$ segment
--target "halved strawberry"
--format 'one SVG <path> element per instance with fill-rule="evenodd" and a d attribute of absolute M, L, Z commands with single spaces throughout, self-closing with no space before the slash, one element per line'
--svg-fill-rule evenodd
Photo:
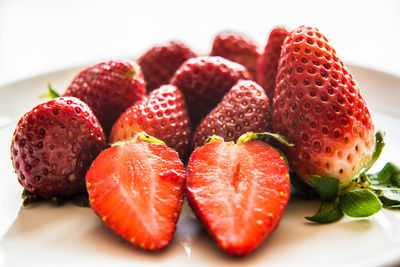
<path fill-rule="evenodd" d="M 110 148 L 102 152 L 93 163 L 88 172 L 86 178 L 87 187 L 91 206 L 97 215 L 101 217 L 105 224 L 122 237 L 136 246 L 146 250 L 158 250 L 168 245 L 172 238 L 180 212 L 184 195 L 185 173 L 184 167 L 176 152 L 164 145 L 158 140 L 141 133 L 133 141 L 116 143 Z"/>
<path fill-rule="evenodd" d="M 245 255 L 254 250 L 277 226 L 289 199 L 290 191 L 290 184 L 287 164 L 278 151 L 263 141 L 249 139 L 247 135 L 243 135 L 236 144 L 232 142 L 214 141 L 199 148 L 192 153 L 188 164 L 187 191 L 189 203 L 219 247 L 228 254 Z"/>

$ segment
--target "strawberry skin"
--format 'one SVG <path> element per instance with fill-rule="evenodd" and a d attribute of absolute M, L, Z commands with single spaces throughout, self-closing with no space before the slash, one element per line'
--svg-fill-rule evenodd
<path fill-rule="evenodd" d="M 196 57 L 188 60 L 180 66 L 171 80 L 171 83 L 180 89 L 184 95 L 188 107 L 189 115 L 193 128 L 210 112 L 230 89 L 235 84 L 242 79 L 250 79 L 250 75 L 246 69 L 241 65 L 220 57 Z"/>
<path fill-rule="evenodd" d="M 266 45 L 262 54 L 259 58 L 257 65 L 257 70 L 256 81 L 263 87 L 267 94 L 269 98 L 271 103 L 274 96 L 274 93 L 276 81 L 276 77 L 280 55 L 282 46 L 285 39 L 288 34 L 288 32 L 285 28 L 281 27 L 277 27 L 272 30 L 270 34 Z"/>
<path fill-rule="evenodd" d="M 228 32 L 224 32 L 217 35 L 214 40 L 212 47 L 211 56 L 219 56 L 225 58 L 243 65 L 249 71 L 253 78 L 257 77 L 256 76 L 256 68 L 258 59 L 260 55 L 259 47 L 250 39 L 242 35 L 237 33 Z"/>
<path fill-rule="evenodd" d="M 20 119 L 14 132 L 11 145 L 11 159 L 20 184 L 27 190 L 46 199 L 59 196 L 66 197 L 85 191 L 85 175 L 91 163 L 100 152 L 107 147 L 106 140 L 102 129 L 97 119 L 87 105 L 78 99 L 71 97 L 60 97 L 39 105 L 28 112 Z"/>
<path fill-rule="evenodd" d="M 263 240 L 272 233 L 279 223 L 290 196 L 290 183 L 287 165 L 278 151 L 262 141 L 249 141 L 239 144 L 214 141 L 199 148 L 192 153 L 187 168 L 187 194 L 189 203 L 193 210 L 220 248 L 227 253 L 235 255 L 246 255 L 258 247 Z"/>
<path fill-rule="evenodd" d="M 105 150 L 95 159 L 87 174 L 86 179 L 89 196 L 90 204 L 95 213 L 99 216 L 108 227 L 134 245 L 146 250 L 158 250 L 168 245 L 172 239 L 180 213 L 184 195 L 185 173 L 184 167 L 176 152 L 164 145 L 139 140 L 135 142 L 120 142 Z"/>
<path fill-rule="evenodd" d="M 247 132 L 265 132 L 269 130 L 270 126 L 270 107 L 268 98 L 263 89 L 259 85 L 252 81 L 246 80 L 238 82 L 224 97 L 217 107 L 208 114 L 198 126 L 194 134 L 192 144 L 194 148 L 202 146 L 207 138 L 213 135 L 217 135 L 221 137 L 226 141 L 235 141 L 243 134 Z"/>
<path fill-rule="evenodd" d="M 110 142 L 112 143 L 123 140 L 128 140 L 132 138 L 138 133 L 143 131 L 150 135 L 155 137 L 165 142 L 170 147 L 176 150 L 183 160 L 185 158 L 189 148 L 191 133 L 191 128 L 184 98 L 179 89 L 172 85 L 164 85 L 153 91 L 143 100 L 134 105 L 124 112 L 113 126 L 110 136 Z"/>
<path fill-rule="evenodd" d="M 76 97 L 87 103 L 99 120 L 107 137 L 113 124 L 123 112 L 137 101 L 142 99 L 146 93 L 143 76 L 139 66 L 135 62 L 121 61 L 110 61 L 100 63 L 85 69 L 76 75 L 64 94 L 64 96 L 71 96 Z"/>
<path fill-rule="evenodd" d="M 371 159 L 375 145 L 374 127 L 369 111 L 357 85 L 343 63 L 336 55 L 335 51 L 318 29 L 303 26 L 290 32 L 284 43 L 278 69 L 277 80 L 277 85 L 273 102 L 273 115 L 272 126 L 275 131 L 285 136 L 294 147 L 284 149 L 288 158 L 291 168 L 301 177 L 307 181 L 311 175 L 318 175 L 339 178 L 341 186 L 347 185 L 351 180 Z"/>
<path fill-rule="evenodd" d="M 176 42 L 172 41 L 165 45 L 159 46 L 155 46 L 151 48 L 142 55 L 137 61 L 142 70 L 145 79 L 147 92 L 149 92 L 159 87 L 164 84 L 168 84 L 175 72 L 182 63 L 191 58 L 196 57 L 196 54 L 188 47 L 184 43 Z"/>

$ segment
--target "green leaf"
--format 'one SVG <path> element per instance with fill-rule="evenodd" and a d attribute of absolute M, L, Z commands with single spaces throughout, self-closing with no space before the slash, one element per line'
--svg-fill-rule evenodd
<path fill-rule="evenodd" d="M 291 183 L 295 189 L 299 194 L 305 198 L 310 199 L 317 198 L 318 196 L 317 191 L 316 193 L 315 189 L 310 186 L 294 173 L 292 171 L 290 174 L 290 179 Z"/>
<path fill-rule="evenodd" d="M 371 188 L 378 196 L 381 201 L 385 207 L 391 207 L 396 205 L 400 205 L 400 170 L 394 163 L 388 162 L 383 168 L 380 172 L 373 174 L 368 174 L 367 176 L 371 183 Z"/>
<path fill-rule="evenodd" d="M 372 157 L 371 161 L 362 169 L 361 174 L 365 173 L 372 167 L 379 157 L 380 156 L 385 145 L 384 138 L 384 133 L 383 133 L 379 131 L 375 134 L 375 148 Z"/>
<path fill-rule="evenodd" d="M 48 93 L 40 95 L 40 98 L 48 98 L 53 99 L 58 97 L 61 95 L 56 91 L 55 91 L 51 84 L 52 83 L 48 83 Z"/>
<path fill-rule="evenodd" d="M 371 191 L 367 189 L 354 189 L 344 193 L 340 198 L 340 207 L 343 213 L 351 217 L 367 217 L 373 215 L 381 209 L 382 205 L 377 196 Z"/>
<path fill-rule="evenodd" d="M 329 177 L 315 176 L 311 176 L 310 179 L 312 185 L 320 197 L 322 201 L 327 202 L 333 201 L 333 200 L 337 198 L 339 191 L 339 181 L 337 178 Z"/>
<path fill-rule="evenodd" d="M 322 202 L 319 210 L 316 214 L 311 217 L 305 217 L 307 220 L 319 223 L 329 223 L 334 222 L 342 218 L 343 217 L 343 213 L 340 208 L 338 198 L 334 200 L 329 202 Z"/>
<path fill-rule="evenodd" d="M 267 132 L 261 133 L 247 132 L 238 138 L 237 142 L 238 144 L 248 142 L 246 141 L 253 140 L 258 140 L 267 141 L 271 139 L 275 140 L 288 147 L 294 146 L 294 145 L 289 143 L 285 137 L 279 134 Z"/>

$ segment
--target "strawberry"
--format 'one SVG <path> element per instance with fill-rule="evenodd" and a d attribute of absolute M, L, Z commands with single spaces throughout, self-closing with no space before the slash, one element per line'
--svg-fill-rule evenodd
<path fill-rule="evenodd" d="M 66 197 L 86 191 L 84 180 L 86 172 L 94 159 L 107 145 L 103 131 L 96 117 L 85 103 L 76 98 L 70 97 L 60 97 L 39 105 L 28 112 L 20 119 L 14 132 L 11 145 L 11 157 L 14 169 L 18 175 L 18 180 L 23 187 L 35 195 L 48 199 L 59 196 Z"/>
<path fill-rule="evenodd" d="M 268 98 L 263 89 L 253 81 L 244 80 L 238 82 L 224 97 L 217 107 L 208 114 L 198 126 L 194 134 L 192 144 L 195 148 L 204 144 L 204 142 L 209 136 L 216 135 L 220 136 L 226 141 L 235 141 L 243 134 L 250 131 L 257 132 L 264 132 L 269 130 L 270 126 L 270 107 Z"/>
<path fill-rule="evenodd" d="M 182 43 L 172 41 L 165 45 L 159 46 L 155 46 L 151 48 L 142 55 L 137 61 L 141 68 L 142 69 L 146 84 L 147 92 L 149 92 L 159 87 L 164 84 L 168 84 L 175 72 L 181 64 L 190 58 L 196 57 L 196 54 L 188 47 Z"/>
<path fill-rule="evenodd" d="M 250 79 L 250 75 L 246 69 L 241 65 L 220 57 L 196 57 L 188 60 L 180 66 L 171 80 L 171 84 L 177 86 L 182 92 L 184 94 L 188 109 L 191 122 L 194 127 L 210 112 L 230 89 L 235 84 L 242 79 Z"/>
<path fill-rule="evenodd" d="M 290 32 L 283 45 L 277 76 L 277 84 L 273 104 L 273 115 L 272 124 L 273 130 L 285 136 L 294 147 L 284 148 L 291 167 L 299 176 L 308 181 L 311 175 L 327 176 L 339 179 L 341 186 L 346 186 L 352 179 L 371 159 L 374 149 L 374 126 L 369 111 L 357 85 L 341 60 L 337 57 L 336 52 L 329 43 L 326 37 L 320 33 L 318 29 L 303 26 Z"/>
<path fill-rule="evenodd" d="M 288 33 L 286 29 L 282 27 L 277 27 L 272 30 L 270 34 L 266 45 L 262 54 L 259 58 L 257 65 L 257 70 L 256 81 L 263 87 L 267 94 L 269 98 L 271 103 L 274 95 L 276 77 L 278 66 L 282 45 Z"/>
<path fill-rule="evenodd" d="M 110 136 L 110 143 L 123 140 L 128 140 L 132 138 L 138 133 L 144 131 L 150 135 L 162 140 L 170 147 L 176 150 L 183 160 L 185 158 L 189 147 L 191 129 L 184 98 L 181 92 L 174 85 L 164 85 L 153 91 L 143 100 L 135 104 L 122 114 L 113 127 Z"/>
<path fill-rule="evenodd" d="M 134 62 L 122 61 L 109 61 L 94 65 L 85 69 L 76 75 L 64 94 L 64 96 L 71 96 L 76 97 L 87 103 L 99 120 L 107 137 L 113 124 L 123 112 L 137 101 L 142 99 L 145 95 L 146 91 L 142 73 L 138 65 Z"/>
<path fill-rule="evenodd" d="M 224 32 L 217 35 L 214 39 L 212 47 L 211 56 L 219 56 L 225 58 L 243 65 L 249 71 L 253 78 L 257 77 L 256 76 L 256 68 L 258 59 L 260 55 L 259 47 L 250 39 L 242 35 L 237 33 L 228 32 Z"/>
<path fill-rule="evenodd" d="M 247 133 L 244 138 L 240 137 L 237 143 L 218 141 L 211 142 L 199 148 L 192 153 L 187 168 L 187 194 L 189 203 L 195 213 L 221 249 L 229 254 L 240 255 L 245 255 L 256 249 L 265 238 L 270 235 L 277 226 L 288 202 L 290 194 L 290 183 L 287 164 L 279 152 L 263 141 L 249 139 Z"/>
<path fill-rule="evenodd" d="M 95 159 L 86 176 L 87 187 L 89 195 L 90 204 L 94 211 L 103 221 L 109 227 L 115 232 L 134 245 L 146 250 L 158 250 L 168 245 L 172 238 L 181 209 L 184 195 L 185 173 L 184 167 L 176 152 L 166 146 L 160 141 L 141 133 L 132 141 L 115 143 L 112 147 L 104 151 Z"/>

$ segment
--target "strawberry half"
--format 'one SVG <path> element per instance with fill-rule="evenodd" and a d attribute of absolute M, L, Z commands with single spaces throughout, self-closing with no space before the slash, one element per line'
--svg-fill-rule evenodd
<path fill-rule="evenodd" d="M 94 159 L 101 151 L 107 147 L 106 139 L 102 129 L 97 119 L 87 105 L 75 97 L 61 97 L 46 102 L 37 106 L 23 116 L 19 121 L 13 135 L 11 146 L 11 157 L 14 169 L 18 175 L 18 181 L 24 188 L 33 194 L 48 199 L 55 197 L 68 197 L 85 191 L 85 184 L 84 180 L 86 172 Z"/>
<path fill-rule="evenodd" d="M 87 187 L 89 195 L 90 205 L 103 222 L 115 232 L 134 245 L 146 250 L 158 250 L 168 245 L 172 239 L 180 213 L 184 195 L 185 173 L 184 167 L 176 152 L 164 145 L 160 141 L 141 133 L 133 141 L 116 143 L 110 148 L 104 151 L 95 159 L 86 176 Z"/>
<path fill-rule="evenodd" d="M 175 72 L 181 64 L 190 58 L 196 57 L 196 54 L 188 47 L 182 43 L 172 41 L 165 45 L 159 46 L 155 46 L 151 48 L 142 55 L 137 61 L 141 68 L 145 79 L 147 92 L 149 92 L 159 87 L 164 84 L 168 84 Z"/>
<path fill-rule="evenodd" d="M 172 85 L 164 85 L 153 91 L 143 100 L 134 105 L 124 112 L 113 126 L 110 136 L 110 142 L 112 143 L 123 140 L 128 140 L 132 138 L 140 132 L 144 131 L 150 135 L 162 140 L 170 147 L 176 150 L 182 159 L 185 159 L 189 147 L 191 132 L 191 128 L 184 98 L 179 89 Z"/>
<path fill-rule="evenodd" d="M 259 58 L 257 66 L 257 70 L 256 81 L 263 87 L 269 98 L 271 103 L 274 96 L 274 92 L 276 83 L 276 77 L 281 51 L 282 46 L 284 41 L 288 34 L 288 32 L 285 28 L 281 27 L 277 27 L 272 30 L 270 34 L 266 45 L 262 54 Z"/>
<path fill-rule="evenodd" d="M 213 41 L 212 50 L 210 54 L 212 56 L 219 56 L 225 58 L 243 65 L 249 71 L 253 78 L 257 77 L 256 76 L 256 68 L 258 59 L 260 55 L 259 47 L 250 39 L 242 35 L 237 33 L 228 32 L 224 32 L 217 35 Z"/>
<path fill-rule="evenodd" d="M 245 80 L 239 82 L 235 85 L 230 90 L 224 97 L 217 107 L 208 114 L 198 126 L 194 134 L 192 144 L 194 148 L 202 146 L 207 138 L 213 135 L 217 135 L 221 137 L 226 141 L 235 141 L 243 134 L 247 132 L 264 132 L 269 130 L 270 126 L 270 107 L 268 98 L 263 89 L 259 85 L 252 81 Z"/>
<path fill-rule="evenodd" d="M 247 134 L 236 143 L 230 142 L 214 141 L 199 148 L 192 153 L 187 168 L 187 190 L 188 200 L 193 210 L 220 248 L 227 253 L 237 255 L 245 255 L 256 249 L 265 238 L 270 235 L 277 226 L 286 207 L 290 194 L 290 184 L 288 170 L 285 160 L 281 156 L 279 152 L 263 141 L 249 139 Z"/>
<path fill-rule="evenodd" d="M 278 69 L 277 82 L 273 104 L 273 118 L 272 122 L 273 130 L 285 136 L 295 147 L 283 148 L 291 167 L 299 176 L 308 181 L 311 175 L 325 176 L 339 178 L 341 186 L 346 186 L 359 171 L 371 160 L 375 145 L 374 126 L 369 111 L 357 85 L 341 60 L 337 57 L 336 52 L 329 43 L 326 37 L 320 33 L 318 29 L 303 26 L 290 32 L 284 43 Z"/>
<path fill-rule="evenodd" d="M 76 75 L 64 94 L 64 96 L 71 96 L 76 97 L 87 103 L 99 120 L 107 137 L 113 124 L 123 112 L 137 101 L 142 99 L 146 93 L 143 76 L 139 67 L 135 62 L 121 61 L 111 61 L 100 63 L 85 69 Z"/>
<path fill-rule="evenodd" d="M 194 127 L 210 112 L 230 89 L 235 84 L 242 79 L 250 79 L 250 75 L 246 69 L 241 65 L 220 57 L 198 57 L 187 60 L 176 72 L 171 80 L 171 84 L 177 86 L 182 92 L 184 94 L 188 109 L 191 122 Z"/>

